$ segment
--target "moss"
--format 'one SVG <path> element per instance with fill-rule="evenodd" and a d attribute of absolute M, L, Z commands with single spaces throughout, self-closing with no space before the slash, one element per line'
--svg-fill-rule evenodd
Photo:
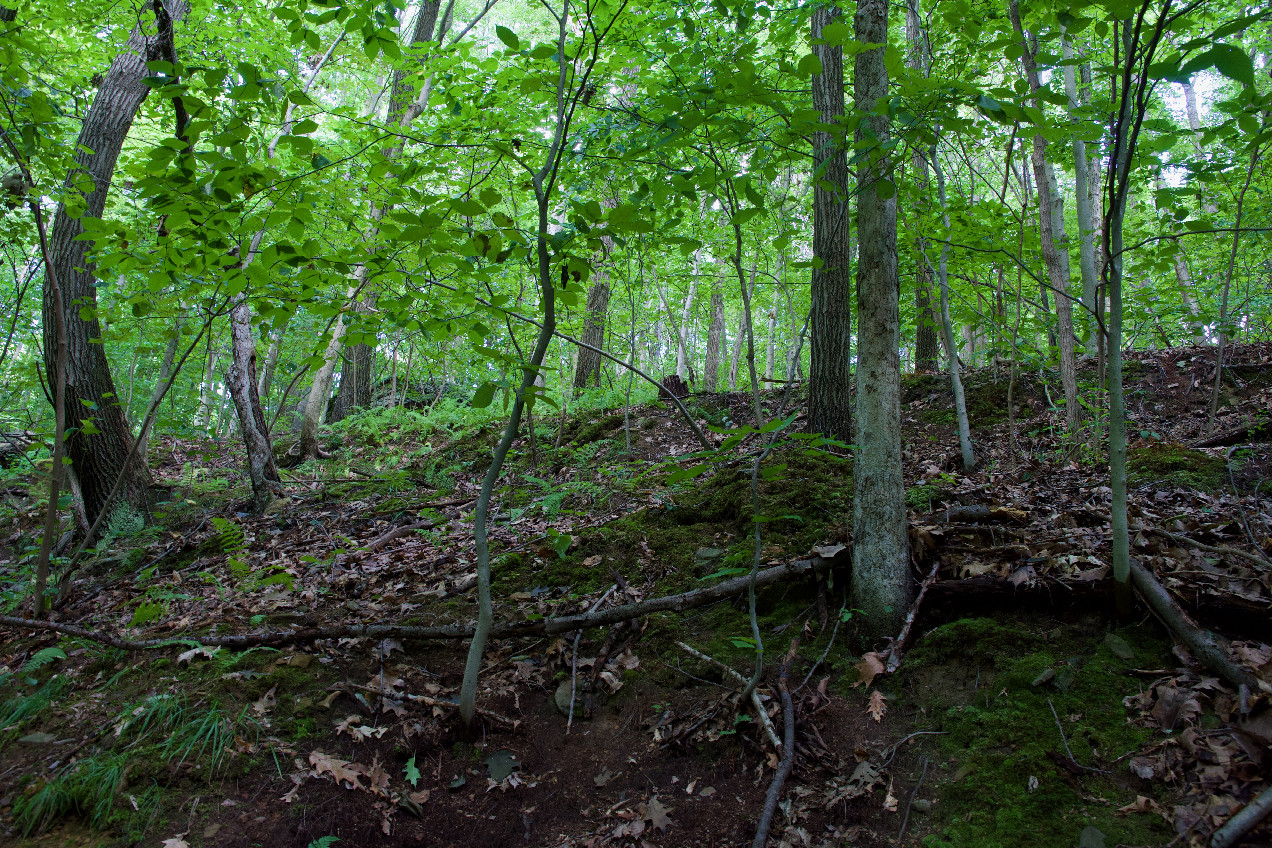
<path fill-rule="evenodd" d="M 1115 809 L 1133 800 L 1136 794 L 1160 795 L 1159 787 L 1140 785 L 1119 758 L 1149 742 L 1150 731 L 1127 723 L 1121 698 L 1136 691 L 1141 683 L 1130 672 L 1133 667 L 1166 663 L 1169 647 L 1147 628 L 1132 625 L 1115 632 L 1136 652 L 1131 662 L 1121 660 L 1110 651 L 1098 626 L 1066 625 L 1048 632 L 1011 620 L 969 619 L 938 627 L 908 657 L 903 679 L 908 697 L 935 719 L 940 761 L 936 782 L 938 833 L 925 840 L 925 846 L 1016 846 L 1027 831 L 1034 846 L 1071 848 L 1086 825 L 1098 827 L 1113 844 L 1164 844 L 1171 836 L 1169 825 L 1153 815 L 1117 816 Z M 1076 761 L 1091 770 L 1075 781 L 1058 767 L 1056 758 L 1067 759 L 1065 740 Z M 1048 669 L 1055 673 L 1049 683 L 1032 685 Z M 1062 741 L 1056 715 L 1065 729 Z"/>
<path fill-rule="evenodd" d="M 591 443 L 606 437 L 624 426 L 624 416 L 620 414 L 611 414 L 603 416 L 597 420 L 579 427 L 571 439 L 572 443 L 583 444 Z"/>
<path fill-rule="evenodd" d="M 955 502 L 956 498 L 953 492 L 941 486 L 928 484 L 911 487 L 906 490 L 905 500 L 908 507 L 918 512 L 926 512 L 930 511 L 938 506 Z"/>
<path fill-rule="evenodd" d="M 943 408 L 928 408 L 919 413 L 918 418 L 925 423 L 936 425 L 950 425 L 955 423 L 956 417 L 954 410 Z"/>
<path fill-rule="evenodd" d="M 1222 487 L 1226 481 L 1226 467 L 1223 460 L 1200 451 L 1172 443 L 1155 443 L 1128 451 L 1127 462 L 1129 480 L 1133 485 L 1159 483 L 1166 483 L 1185 486 L 1200 490 L 1213 490 Z"/>

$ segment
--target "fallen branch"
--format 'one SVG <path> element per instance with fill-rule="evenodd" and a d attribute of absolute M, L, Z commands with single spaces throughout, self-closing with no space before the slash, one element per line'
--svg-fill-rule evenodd
<path fill-rule="evenodd" d="M 1152 573 L 1133 560 L 1130 565 L 1132 582 L 1148 605 L 1180 639 L 1203 665 L 1236 687 L 1245 687 L 1250 691 L 1269 690 L 1268 686 L 1231 661 L 1214 636 L 1198 627 L 1177 604 Z"/>
<path fill-rule="evenodd" d="M 785 783 L 793 768 L 794 750 L 795 719 L 793 702 L 787 682 L 788 673 L 796 657 L 800 637 L 796 636 L 792 640 L 787 654 L 780 668 L 778 686 L 783 706 L 784 724 L 784 743 L 782 747 L 782 758 L 770 784 L 752 848 L 765 848 L 774 815 Z"/>
<path fill-rule="evenodd" d="M 385 624 L 296 628 L 292 630 L 219 636 L 185 636 L 132 640 L 103 631 L 73 625 L 0 615 L 0 625 L 36 631 L 52 631 L 126 650 L 155 650 L 180 645 L 198 645 L 242 650 L 250 647 L 294 645 L 335 638 L 397 637 L 422 640 L 471 638 L 474 627 L 460 624 L 429 626 Z M 750 575 L 743 575 L 717 584 L 683 593 L 600 610 L 594 613 L 582 613 L 535 621 L 495 624 L 490 631 L 491 638 L 507 638 L 557 635 L 587 628 L 607 626 L 657 612 L 677 612 L 705 605 L 746 592 L 750 582 Z M 846 564 L 846 559 L 814 557 L 764 569 L 756 575 L 756 586 L 763 586 L 789 578 L 808 575 L 827 569 L 833 564 Z"/>
<path fill-rule="evenodd" d="M 1266 571 L 1272 571 L 1272 561 L 1260 556 L 1229 546 L 1212 546 L 1181 535 L 1175 534 L 1159 528 L 1153 528 L 1150 532 L 1158 533 L 1178 543 L 1190 546 L 1205 552 L 1236 556 L 1246 560 L 1254 565 L 1258 569 Z"/>
<path fill-rule="evenodd" d="M 375 539 L 361 550 L 365 553 L 371 553 L 393 540 L 417 530 L 424 530 L 433 529 L 446 523 L 448 519 L 435 519 L 415 522 L 411 524 L 391 529 Z"/>
<path fill-rule="evenodd" d="M 1268 787 L 1258 796 L 1233 816 L 1211 836 L 1210 848 L 1230 848 L 1236 844 L 1272 812 L 1272 787 Z"/>
<path fill-rule="evenodd" d="M 756 687 L 751 687 L 749 697 L 756 711 L 759 720 L 776 751 L 783 751 L 783 746 L 761 701 Z M 676 645 L 694 657 L 717 666 L 723 670 L 746 689 L 749 681 L 733 668 L 714 658 L 693 648 L 685 643 L 677 641 Z"/>
<path fill-rule="evenodd" d="M 903 628 L 888 650 L 885 667 L 886 673 L 893 673 L 900 667 L 902 659 L 904 648 L 925 595 L 937 576 L 941 562 L 937 561 L 925 579 L 915 600 L 906 618 Z"/>

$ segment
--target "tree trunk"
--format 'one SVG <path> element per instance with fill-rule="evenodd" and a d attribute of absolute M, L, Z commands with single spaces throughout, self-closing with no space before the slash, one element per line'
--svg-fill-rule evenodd
<path fill-rule="evenodd" d="M 149 402 L 146 408 L 147 412 L 160 402 L 165 392 L 168 381 L 171 376 L 177 350 L 180 341 L 182 320 L 178 319 L 174 324 L 164 352 L 158 377 Z M 143 418 L 143 430 L 138 437 L 137 455 L 145 464 L 147 455 L 149 438 L 154 429 L 153 422 L 149 427 L 145 427 Z"/>
<path fill-rule="evenodd" d="M 352 414 L 357 410 L 370 407 L 372 399 L 372 376 L 375 347 L 361 342 L 347 347 L 341 358 L 341 379 L 332 407 L 330 419 L 332 423 L 342 420 Z M 367 310 L 373 302 L 372 297 L 365 297 L 360 300 L 357 308 L 360 313 Z"/>
<path fill-rule="evenodd" d="M 1080 323 L 1085 329 L 1083 335 L 1088 353 L 1094 354 L 1096 350 L 1096 340 L 1093 325 L 1098 278 L 1095 255 L 1095 235 L 1096 227 L 1090 197 L 1086 143 L 1083 139 L 1075 137 L 1073 141 L 1073 155 L 1075 170 L 1075 199 L 1079 240 L 1083 314 Z M 1072 64 L 1066 64 L 1063 71 L 1067 96 L 1071 112 L 1078 110 L 1082 104 L 1079 98 L 1075 69 Z M 1072 45 L 1066 37 L 1062 36 L 1063 59 L 1071 61 L 1073 57 Z"/>
<path fill-rule="evenodd" d="M 96 317 L 95 267 L 88 258 L 93 242 L 81 239 L 84 220 L 102 217 L 119 154 L 139 108 L 149 92 L 146 59 L 151 43 L 139 25 L 130 35 L 125 49 L 114 61 L 99 86 L 75 144 L 75 167 L 66 184 L 82 178 L 93 184 L 78 215 L 72 216 L 63 203 L 57 210 L 50 239 L 51 271 L 61 285 L 63 300 L 61 320 L 66 330 L 68 346 L 65 405 L 72 413 L 75 429 L 66 446 L 74 488 L 82 496 L 84 518 L 90 523 L 109 506 L 106 498 L 118 479 L 123 479 L 119 497 L 131 508 L 144 515 L 151 478 L 143 458 L 135 453 L 128 459 L 134 441 L 115 390 Z M 46 287 L 43 306 L 43 357 L 46 375 L 56 373 L 58 310 L 50 287 Z M 165 8 L 173 23 L 182 20 L 190 9 L 186 0 L 166 0 Z"/>
<path fill-rule="evenodd" d="M 970 438 L 970 428 L 958 357 L 950 356 L 949 365 L 962 461 L 965 472 L 972 470 L 976 462 Z M 942 246 L 938 270 L 938 277 L 942 328 L 947 350 L 953 351 L 955 347 L 955 337 L 949 309 L 948 276 L 948 265 L 949 243 Z M 944 174 L 934 145 L 930 152 L 931 162 L 937 178 L 938 198 L 942 212 L 943 223 L 948 231 L 951 226 L 947 209 Z"/>
<path fill-rule="evenodd" d="M 897 633 L 912 594 L 901 461 L 899 366 L 900 332 L 895 190 L 881 193 L 878 183 L 891 180 L 891 164 L 886 153 L 890 130 L 889 117 L 875 113 L 879 101 L 888 95 L 888 76 L 883 46 L 857 53 L 854 70 L 854 108 L 863 117 L 856 141 L 870 157 L 859 165 L 857 181 L 859 253 L 857 275 L 857 298 L 859 323 L 857 412 L 856 423 L 858 451 L 854 466 L 854 497 L 852 603 L 862 611 L 863 633 L 876 637 Z M 857 42 L 887 45 L 888 0 L 859 0 L 854 21 Z"/>
<path fill-rule="evenodd" d="M 593 269 L 593 280 L 587 298 L 587 313 L 581 338 L 584 343 L 599 349 L 604 349 L 604 344 L 608 307 L 611 295 L 608 270 L 602 264 Z M 604 369 L 604 358 L 595 351 L 580 346 L 578 350 L 573 386 L 577 389 L 600 385 Z"/>
<path fill-rule="evenodd" d="M 739 308 L 738 325 L 738 332 L 734 340 L 731 356 L 728 385 L 730 391 L 738 391 L 738 377 L 741 360 L 742 347 L 747 338 L 749 332 L 747 304 L 754 295 L 756 278 L 758 267 L 758 251 L 753 257 L 749 278 L 748 292 L 743 292 L 743 305 Z"/>
<path fill-rule="evenodd" d="M 809 374 L 808 429 L 848 443 L 852 440 L 851 355 L 852 333 L 848 171 L 844 139 L 831 133 L 818 131 L 813 136 L 814 181 L 813 196 L 813 262 L 810 313 L 811 357 Z M 840 20 L 840 11 L 833 5 L 820 5 L 814 10 L 812 20 L 813 52 L 820 59 L 822 72 L 812 78 L 812 98 L 823 124 L 841 124 L 844 114 L 843 49 L 839 45 L 817 44 L 825 27 Z"/>
<path fill-rule="evenodd" d="M 281 351 L 281 345 L 287 329 L 287 323 L 271 333 L 271 342 L 268 349 L 265 365 L 258 384 L 257 392 L 262 404 L 265 405 L 271 389 L 277 366 L 278 359 Z"/>
<path fill-rule="evenodd" d="M 275 465 L 268 425 L 265 420 L 257 389 L 255 338 L 251 326 L 251 312 L 246 297 L 239 297 L 231 311 L 231 336 L 233 348 L 230 366 L 225 376 L 227 389 L 233 401 L 247 454 L 247 467 L 253 491 L 253 501 L 256 513 L 263 512 L 275 495 L 282 495 L 281 479 Z"/>
<path fill-rule="evenodd" d="M 304 459 L 318 456 L 317 430 L 324 418 L 330 397 L 335 368 L 341 357 L 345 322 L 338 319 L 332 327 L 332 335 L 324 355 L 324 361 L 314 376 L 301 425 L 299 450 Z M 414 96 L 413 80 L 416 73 L 399 69 L 394 74 L 388 119 L 389 126 L 407 126 L 419 115 L 423 108 Z M 409 43 L 411 47 L 433 40 L 433 32 L 438 18 L 439 0 L 424 0 L 419 9 Z M 356 268 L 354 282 L 346 297 L 350 299 L 362 293 L 356 308 L 361 312 L 374 302 L 374 292 L 365 292 L 368 270 L 364 262 Z M 378 235 L 379 223 L 389 209 L 372 202 L 369 215 L 371 224 L 367 239 L 371 240 Z M 384 154 L 389 161 L 395 160 L 401 151 L 401 144 L 393 144 Z M 442 31 L 447 27 L 447 21 L 443 20 Z M 369 384 L 369 358 L 367 370 Z"/>
<path fill-rule="evenodd" d="M 682 309 L 681 319 L 678 331 L 676 373 L 681 380 L 687 380 L 689 369 L 689 335 L 692 316 L 692 308 L 696 295 L 702 248 L 694 251 L 689 288 Z"/>
<path fill-rule="evenodd" d="M 1064 229 L 1063 200 L 1059 193 L 1053 170 L 1047 158 L 1047 142 L 1040 133 L 1033 135 L 1032 160 L 1038 199 L 1041 250 L 1055 296 L 1057 321 L 1056 332 L 1059 347 L 1061 380 L 1066 402 L 1065 411 L 1067 427 L 1071 433 L 1076 432 L 1081 416 L 1077 397 L 1075 344 L 1071 302 L 1068 296 L 1069 264 Z M 1009 0 L 1007 9 L 1023 50 L 1021 57 L 1035 108 L 1042 109 L 1044 104 L 1038 95 L 1041 86 L 1030 40 L 1024 33 L 1019 15 L 1017 0 Z"/>
<path fill-rule="evenodd" d="M 724 331 L 724 314 L 723 297 L 717 280 L 713 276 L 711 298 L 711 316 L 708 334 L 706 358 L 704 367 L 703 386 L 705 391 L 713 393 L 718 390 L 720 365 Z"/>
<path fill-rule="evenodd" d="M 915 240 L 919 255 L 916 260 L 915 297 L 915 349 L 914 370 L 918 372 L 935 372 L 938 367 L 937 317 L 932 305 L 932 269 L 928 260 L 929 240 L 921 235 Z M 927 42 L 919 14 L 919 0 L 907 0 L 906 12 L 907 66 L 926 77 L 929 73 L 927 58 Z M 926 197 L 928 190 L 928 165 L 922 151 L 916 149 L 912 157 L 916 186 L 921 197 Z"/>

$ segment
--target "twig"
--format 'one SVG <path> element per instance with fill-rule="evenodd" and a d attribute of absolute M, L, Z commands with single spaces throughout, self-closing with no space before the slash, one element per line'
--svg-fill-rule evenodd
<path fill-rule="evenodd" d="M 1272 812 L 1272 787 L 1268 787 L 1231 818 L 1212 835 L 1209 848 L 1230 848 L 1238 843 L 1244 835 L 1253 829 Z"/>
<path fill-rule="evenodd" d="M 911 739 L 923 735 L 946 735 L 948 731 L 916 731 L 903 738 L 891 746 L 889 755 L 880 767 L 881 771 L 887 768 L 895 757 L 899 747 Z"/>
<path fill-rule="evenodd" d="M 844 617 L 840 614 L 836 619 L 829 642 L 822 654 L 813 665 L 800 685 L 795 691 L 797 693 L 805 687 L 811 679 L 816 670 L 828 655 L 835 641 L 838 629 Z"/>
<path fill-rule="evenodd" d="M 759 698 L 757 690 L 752 686 L 750 699 L 756 711 L 758 719 L 765 730 L 776 751 L 784 750 L 770 719 Z M 717 666 L 723 670 L 745 688 L 748 682 L 741 674 L 729 666 L 710 656 L 697 650 L 682 642 L 677 641 L 676 645 L 694 657 Z"/>
<path fill-rule="evenodd" d="M 1067 754 L 1070 761 L 1080 769 L 1087 771 L 1104 774 L 1111 773 L 1107 771 L 1082 765 L 1074 757 L 1069 746 L 1061 722 L 1050 698 L 1048 695 L 1047 700 L 1055 721 Z"/>
<path fill-rule="evenodd" d="M 766 845 L 773 818 L 785 783 L 793 768 L 794 752 L 795 719 L 793 702 L 787 682 L 788 673 L 796 657 L 799 641 L 798 634 L 792 640 L 787 654 L 780 668 L 778 680 L 778 687 L 783 706 L 784 724 L 784 741 L 782 758 L 770 784 L 752 848 L 762 848 Z"/>
<path fill-rule="evenodd" d="M 570 733 L 574 711 L 576 692 L 577 670 L 578 652 L 583 630 L 580 629 L 575 635 L 571 661 L 571 684 L 569 708 L 567 717 L 566 736 Z M 598 601 L 588 611 L 592 613 L 597 611 L 617 588 L 617 584 L 610 587 Z"/>
<path fill-rule="evenodd" d="M 887 673 L 894 673 L 901 665 L 903 650 L 924 597 L 929 588 L 936 579 L 940 566 L 939 561 L 934 564 L 924 581 L 916 598 L 907 616 L 902 630 L 889 649 L 885 669 Z"/>
<path fill-rule="evenodd" d="M 923 761 L 920 777 L 910 795 L 904 815 L 897 840 L 898 845 L 903 838 L 908 825 L 908 821 L 913 803 L 917 796 L 925 777 L 928 764 L 928 759 L 925 757 Z"/>
<path fill-rule="evenodd" d="M 1206 552 L 1237 556 L 1246 560 L 1262 570 L 1272 571 L 1272 562 L 1264 558 L 1230 546 L 1213 546 L 1158 528 L 1151 528 L 1149 532 L 1155 532 L 1181 544 L 1185 544 Z"/>

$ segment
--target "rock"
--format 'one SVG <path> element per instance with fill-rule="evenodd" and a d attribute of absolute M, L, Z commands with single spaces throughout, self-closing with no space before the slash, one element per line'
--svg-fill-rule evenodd
<path fill-rule="evenodd" d="M 705 575 L 717 570 L 722 563 L 727 551 L 724 549 L 708 547 L 700 547 L 695 551 L 694 564 L 701 574 Z"/>

